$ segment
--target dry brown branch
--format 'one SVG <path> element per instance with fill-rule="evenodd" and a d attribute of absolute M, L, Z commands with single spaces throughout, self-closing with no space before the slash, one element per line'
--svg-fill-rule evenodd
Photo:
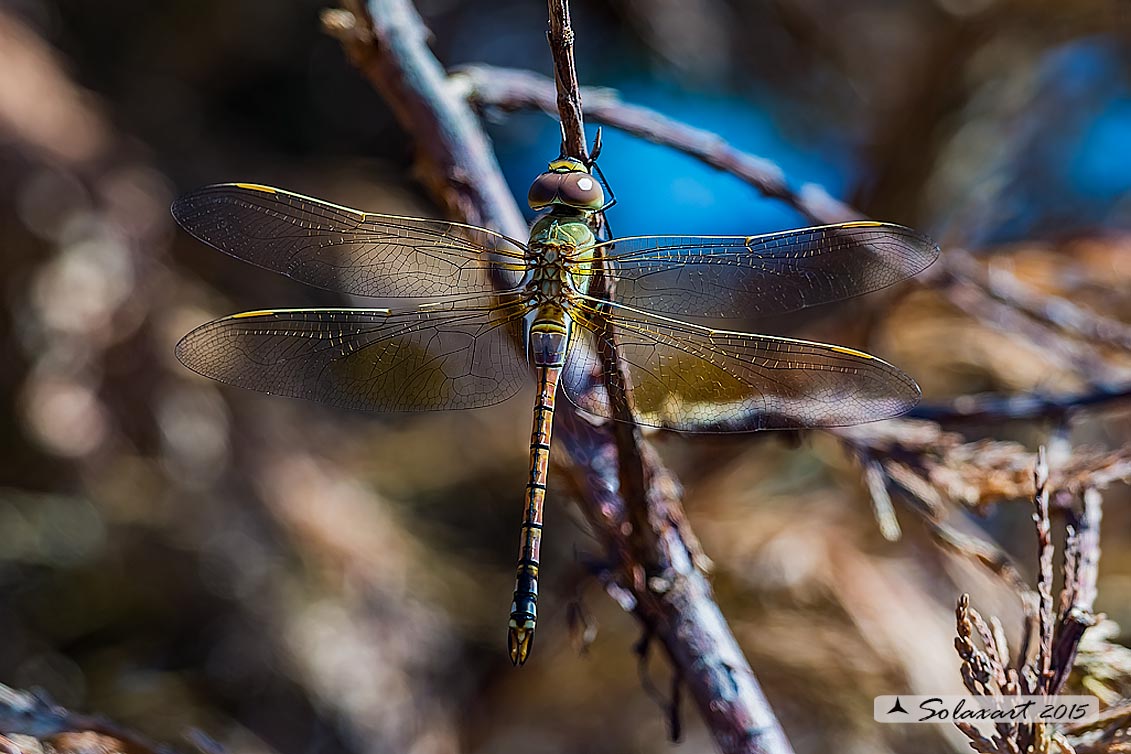
<path fill-rule="evenodd" d="M 1032 317 L 1085 340 L 1109 345 L 1126 350 L 1131 348 L 1131 327 L 1125 323 L 1090 311 L 1064 298 L 1046 293 L 1038 293 L 1014 276 L 1009 270 L 998 268 L 985 269 L 970 253 L 960 249 L 949 254 L 948 264 L 951 270 L 959 271 L 996 299 Z"/>
<path fill-rule="evenodd" d="M 1060 331 L 1094 341 L 1121 346 L 1131 342 L 1131 328 L 1053 297 L 1042 299 L 1018 282 L 1014 284 L 982 272 L 972 254 L 960 248 L 948 247 L 936 265 L 919 277 L 920 282 L 932 282 L 950 301 L 983 324 L 1013 335 L 1020 334 L 1040 345 L 1066 369 L 1082 369 L 1107 381 L 1116 377 L 1095 349 L 1063 335 Z M 598 88 L 582 88 L 583 112 L 595 121 L 682 152 L 742 180 L 764 196 L 783 201 L 816 223 L 827 224 L 862 218 L 860 211 L 834 198 L 818 186 L 808 185 L 794 191 L 781 168 L 771 161 L 735 148 L 716 134 L 683 123 L 648 108 L 622 101 L 615 90 Z M 464 66 L 452 71 L 469 100 L 477 109 L 510 111 L 537 109 L 553 114 L 556 102 L 553 81 L 529 72 L 486 66 Z M 1085 399 L 1090 404 L 1124 397 L 1128 386 L 1106 385 L 1102 394 L 1088 393 Z M 980 399 L 983 415 L 998 407 L 1008 411 L 1015 408 L 1008 397 L 986 397 Z M 926 406 L 917 416 L 942 420 L 950 417 L 946 406 Z M 1039 409 L 1042 415 L 1077 405 L 1067 397 Z M 955 401 L 961 406 L 965 399 Z"/>
<path fill-rule="evenodd" d="M 1089 601 L 1094 593 L 1094 576 L 1098 553 L 1099 498 L 1093 494 L 1074 524 L 1069 524 L 1063 563 L 1064 582 L 1057 610 L 1053 606 L 1053 550 L 1049 504 L 1051 494 L 1049 469 L 1043 448 L 1039 449 L 1033 469 L 1033 517 L 1038 548 L 1037 604 L 1035 628 L 1037 647 L 1031 659 L 1025 641 L 1035 629 L 1028 620 L 1016 666 L 1011 666 L 1003 632 L 995 619 L 992 629 L 970 605 L 967 594 L 958 600 L 956 649 L 962 661 L 961 669 L 965 685 L 973 694 L 988 694 L 996 697 L 1026 695 L 1051 695 L 1059 693 L 1072 670 L 1085 629 L 1095 624 Z M 995 736 L 988 738 L 969 726 L 958 725 L 976 751 L 994 754 L 1035 751 L 1111 751 L 1116 749 L 1078 748 L 1087 732 L 1103 727 L 1110 740 L 1121 733 L 1111 726 L 1125 726 L 1126 716 L 1104 714 L 1102 723 L 1094 720 L 1066 727 L 1063 732 L 1046 723 L 997 724 Z M 977 633 L 982 649 L 972 640 Z"/>
<path fill-rule="evenodd" d="M 709 584 L 696 566 L 699 549 L 683 518 L 679 486 L 651 449 L 641 444 L 642 465 L 647 469 L 647 521 L 636 526 L 652 528 L 656 550 L 642 555 L 626 535 L 625 520 L 632 520 L 621 491 L 617 443 L 609 428 L 593 427 L 566 410 L 556 415 L 558 444 L 570 456 L 582 511 L 618 566 L 614 589 L 630 592 L 635 613 L 662 643 L 723 752 L 787 752 L 792 751 L 712 597 Z M 452 216 L 517 237 L 526 236 L 521 218 L 465 100 L 458 98 L 425 44 L 427 33 L 418 15 L 406 0 L 346 1 L 347 14 L 335 13 L 323 17 L 329 30 L 341 39 L 351 59 L 390 102 L 404 129 L 418 135 L 419 167 L 428 186 Z M 565 136 L 567 153 L 585 154 L 579 115 Z M 567 15 L 559 15 L 561 44 L 572 44 Z M 662 574 L 649 574 L 642 562 L 664 563 L 667 568 Z"/>
<path fill-rule="evenodd" d="M 1038 584 L 1039 606 L 1038 618 L 1039 634 L 1038 650 L 1035 669 L 1037 677 L 1036 693 L 1042 695 L 1048 693 L 1052 661 L 1053 617 L 1052 589 L 1053 575 L 1052 571 L 1053 548 L 1049 515 L 1049 492 L 1048 488 L 1049 472 L 1044 446 L 1038 450 L 1034 473 L 1035 490 L 1033 519 L 1035 523 L 1038 541 Z"/>
<path fill-rule="evenodd" d="M 818 223 L 831 223 L 861 218 L 860 213 L 830 196 L 820 187 L 808 186 L 796 193 L 789 187 L 782 170 L 772 162 L 739 150 L 714 133 L 688 125 L 649 108 L 623 102 L 613 89 L 585 87 L 580 90 L 583 113 L 599 123 L 617 128 L 645 140 L 678 150 L 745 181 L 766 196 L 784 201 Z M 477 108 L 511 111 L 536 108 L 555 116 L 557 112 L 554 83 L 545 77 L 525 71 L 478 65 L 453 69 L 453 78 L 463 86 L 468 100 Z"/>
<path fill-rule="evenodd" d="M 347 0 L 344 4 L 350 13 L 323 16 L 327 29 L 340 39 L 353 64 L 382 92 L 403 126 L 416 137 L 419 177 L 449 215 L 518 238 L 526 236 L 525 222 L 502 177 L 489 144 L 471 109 L 447 84 L 446 74 L 427 46 L 428 32 L 412 4 L 390 0 L 364 3 L 360 0 Z"/>
<path fill-rule="evenodd" d="M 580 89 L 574 56 L 574 34 L 571 23 L 569 3 L 565 0 L 548 0 L 549 21 L 547 36 L 553 59 L 555 72 L 556 108 L 560 121 L 562 135 L 561 156 L 570 156 L 585 162 L 589 156 L 584 131 Z"/>
<path fill-rule="evenodd" d="M 1031 499 L 1034 491 L 1032 473 L 1035 455 L 1019 443 L 987 440 L 968 443 L 959 433 L 945 431 L 935 422 L 903 419 L 835 430 L 835 435 L 856 451 L 862 446 L 883 464 L 889 475 L 902 487 L 921 497 L 934 493 L 938 497 L 926 503 L 941 511 L 941 501 L 952 501 L 981 514 L 999 502 Z M 1052 472 L 1050 506 L 1056 510 L 1070 509 L 1087 488 L 1102 490 L 1114 483 L 1131 481 L 1131 448 L 1121 448 L 1107 453 L 1078 447 L 1064 463 Z"/>

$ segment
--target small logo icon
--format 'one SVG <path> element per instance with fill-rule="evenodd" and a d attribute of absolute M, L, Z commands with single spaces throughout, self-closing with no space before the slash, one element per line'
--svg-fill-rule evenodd
<path fill-rule="evenodd" d="M 898 712 L 904 714 L 910 714 L 902 705 L 899 697 L 897 696 L 893 705 L 888 711 L 888 714 L 892 714 Z"/>

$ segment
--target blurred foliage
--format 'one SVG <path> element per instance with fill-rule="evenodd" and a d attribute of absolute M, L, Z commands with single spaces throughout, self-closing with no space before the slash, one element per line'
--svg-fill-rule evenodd
<path fill-rule="evenodd" d="M 223 388 L 192 376 L 171 357 L 174 341 L 197 323 L 238 309 L 335 303 L 335 298 L 230 260 L 177 233 L 166 208 L 178 191 L 227 179 L 275 184 L 352 206 L 404 214 L 434 213 L 412 178 L 413 141 L 318 25 L 324 1 L 224 0 L 9 0 L 0 7 L 0 439 L 0 682 L 49 690 L 62 704 L 103 713 L 161 740 L 199 726 L 232 752 L 662 752 L 665 721 L 636 679 L 635 626 L 586 574 L 584 554 L 600 556 L 555 477 L 544 558 L 545 610 L 535 658 L 521 672 L 510 669 L 502 629 L 510 595 L 530 411 L 525 397 L 491 410 L 421 417 L 365 417 Z M 717 133 L 782 165 L 795 185 L 816 181 L 873 216 L 914 225 L 979 253 L 981 263 L 1115 319 L 1131 320 L 1131 41 L 1121 0 L 916 0 L 912 2 L 805 0 L 575 0 L 580 77 Z M 719 600 L 798 752 L 965 751 L 958 733 L 921 725 L 880 730 L 870 719 L 871 696 L 908 690 L 957 693 L 961 686 L 952 645 L 954 596 L 963 590 L 1013 628 L 1021 621 L 1016 596 L 994 575 L 935 546 L 913 517 L 896 544 L 879 537 L 857 469 L 828 437 L 656 438 L 686 487 L 691 517 L 713 561 Z M 1128 354 L 1087 343 L 1086 355 L 978 320 L 933 290 L 914 290 L 881 308 L 856 302 L 782 323 L 792 333 L 871 348 L 916 376 L 931 400 L 977 391 L 1075 390 L 1090 381 L 1089 365 L 1103 362 L 1106 380 L 1128 379 Z M 609 132 L 602 164 L 621 201 L 610 218 L 617 233 L 755 233 L 804 223 L 799 215 L 680 155 Z M 420 4 L 444 63 L 484 62 L 549 72 L 542 4 L 429 0 Z M 1131 627 L 1131 500 L 1118 486 L 1106 494 L 1098 610 Z M 1106 448 L 1129 443 L 1127 407 L 1079 415 L 1067 429 L 1036 422 L 963 427 L 969 435 Z M 489 129 L 517 197 L 557 148 L 557 125 L 534 114 L 493 119 Z M 1000 507 L 956 525 L 991 535 L 1029 569 L 1034 547 L 1024 508 Z M 601 625 L 596 642 L 580 657 L 570 642 L 565 605 L 579 598 Z M 689 710 L 684 751 L 708 750 L 709 737 Z"/>

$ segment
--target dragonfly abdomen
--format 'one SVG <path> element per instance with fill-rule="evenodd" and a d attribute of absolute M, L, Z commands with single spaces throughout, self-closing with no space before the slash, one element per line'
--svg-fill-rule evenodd
<path fill-rule="evenodd" d="M 524 663 L 530 651 L 537 619 L 538 580 L 544 503 L 547 483 L 549 455 L 556 391 L 562 367 L 558 365 L 540 367 L 538 394 L 535 406 L 530 449 L 530 476 L 526 490 L 516 582 L 509 627 L 509 648 L 512 661 L 515 665 Z M 532 336 L 538 331 L 539 322 L 532 329 Z"/>

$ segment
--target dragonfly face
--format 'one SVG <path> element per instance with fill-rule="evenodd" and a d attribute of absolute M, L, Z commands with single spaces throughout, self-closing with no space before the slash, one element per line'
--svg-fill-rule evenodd
<path fill-rule="evenodd" d="M 532 209 L 538 211 L 554 206 L 588 212 L 599 211 L 605 204 L 604 192 L 600 184 L 590 173 L 589 169 L 580 161 L 570 158 L 561 158 L 550 163 L 548 170 L 537 177 L 532 184 L 528 194 L 528 202 Z"/>
<path fill-rule="evenodd" d="M 234 184 L 207 187 L 178 199 L 171 208 L 177 221 L 195 237 L 233 256 L 318 287 L 386 301 L 390 308 L 260 309 L 206 323 L 184 337 L 177 346 L 178 358 L 193 371 L 229 384 L 273 394 L 310 399 L 336 407 L 385 412 L 482 408 L 509 398 L 530 382 L 533 366 L 537 388 L 517 576 L 509 632 L 510 657 L 517 665 L 527 659 L 534 636 L 543 510 L 554 408 L 559 388 L 578 409 L 611 420 L 618 418 L 601 374 L 600 354 L 616 346 L 627 384 L 614 386 L 617 393 L 630 393 L 636 423 L 689 432 L 737 432 L 763 429 L 841 426 L 898 416 L 916 404 L 920 395 L 914 381 L 891 364 L 851 348 L 700 325 L 699 321 L 779 314 L 884 288 L 927 268 L 939 253 L 933 241 L 905 227 L 875 222 L 857 222 L 754 236 L 639 236 L 599 242 L 588 223 L 606 205 L 603 189 L 581 162 L 557 159 L 531 185 L 530 206 L 544 211 L 526 242 L 460 223 L 363 212 L 265 186 Z M 600 258 L 614 272 L 616 299 L 597 298 L 589 288 Z M 612 328 L 619 334 L 616 344 L 606 341 Z"/>

